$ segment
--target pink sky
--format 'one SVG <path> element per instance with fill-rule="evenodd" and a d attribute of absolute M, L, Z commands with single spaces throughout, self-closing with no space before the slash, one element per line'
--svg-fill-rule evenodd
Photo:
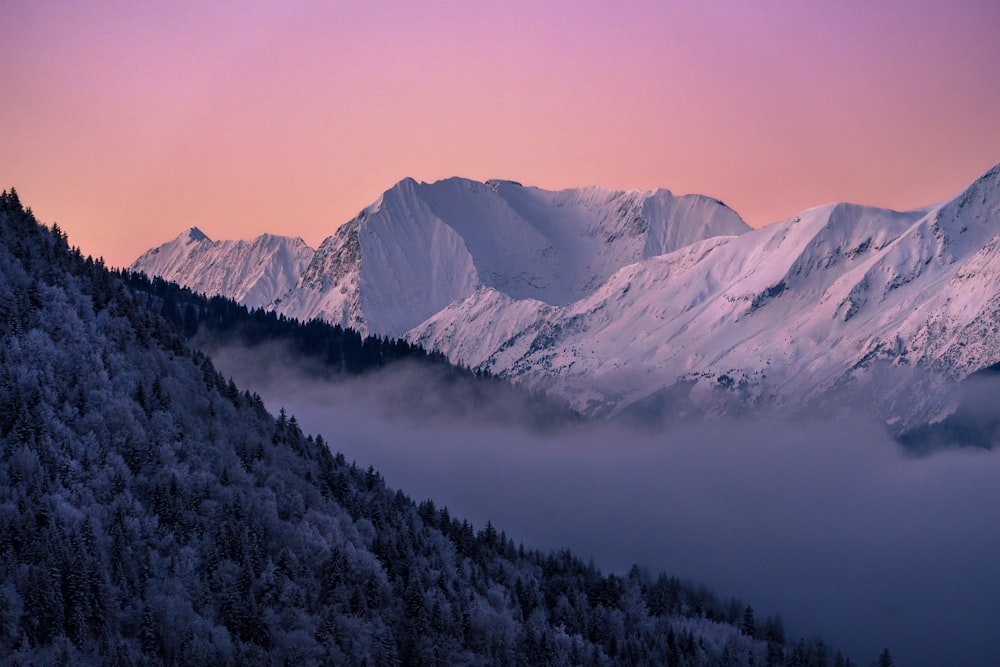
<path fill-rule="evenodd" d="M 456 175 L 477 179 L 506 178 L 550 189 L 596 184 L 621 189 L 666 187 L 679 194 L 693 192 L 719 197 L 757 227 L 814 205 L 839 200 L 908 209 L 949 197 L 1000 160 L 1000 4 L 994 0 L 938 2 L 787 1 L 573 2 L 127 2 L 71 3 L 14 0 L 0 9 L 0 188 L 14 186 L 42 221 L 59 223 L 82 250 L 120 266 L 194 224 L 214 238 L 248 238 L 266 231 L 300 236 L 314 246 L 404 176 L 429 181 Z"/>

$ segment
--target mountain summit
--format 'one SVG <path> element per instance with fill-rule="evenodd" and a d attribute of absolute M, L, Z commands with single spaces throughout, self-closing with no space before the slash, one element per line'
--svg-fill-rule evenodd
<path fill-rule="evenodd" d="M 718 201 L 702 197 L 675 197 L 667 191 L 624 192 L 590 188 L 551 192 L 506 181 L 478 182 L 455 178 L 428 184 L 405 178 L 322 243 L 293 290 L 281 298 L 280 308 L 285 314 L 301 318 L 318 317 L 380 335 L 401 336 L 456 301 L 469 297 L 481 288 L 491 288 L 516 300 L 533 300 L 559 307 L 587 296 L 623 266 L 685 246 L 691 242 L 722 234 L 738 234 L 750 230 L 737 215 Z"/>
<path fill-rule="evenodd" d="M 815 207 L 781 222 L 751 231 L 731 209 L 705 196 L 674 197 L 669 191 L 626 192 L 587 188 L 550 192 L 507 181 L 477 182 L 456 178 L 429 184 L 404 179 L 322 243 L 290 289 L 268 306 L 297 318 L 317 317 L 379 335 L 404 336 L 460 362 L 556 392 L 584 412 L 602 413 L 636 409 L 658 414 L 670 403 L 729 410 L 734 405 L 795 411 L 809 405 L 822 409 L 847 386 L 857 406 L 900 426 L 930 417 L 945 407 L 940 387 L 1000 359 L 1000 292 L 1000 164 L 951 200 L 907 213 L 842 203 Z M 201 277 L 176 262 L 150 262 L 146 254 L 132 267 L 186 283 Z M 246 280 L 233 265 L 226 264 L 231 281 Z"/>
<path fill-rule="evenodd" d="M 179 283 L 206 294 L 222 294 L 241 301 L 249 307 L 266 306 L 288 291 L 312 258 L 314 252 L 302 239 L 264 234 L 251 241 L 213 241 L 197 227 L 190 227 L 172 241 L 146 252 L 133 263 L 132 268 Z"/>

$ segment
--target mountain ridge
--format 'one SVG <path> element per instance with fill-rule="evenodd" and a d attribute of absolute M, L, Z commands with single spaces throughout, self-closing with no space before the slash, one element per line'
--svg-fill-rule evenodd
<path fill-rule="evenodd" d="M 149 250 L 137 259 L 133 266 L 142 263 L 148 273 L 170 280 L 182 279 L 185 285 L 197 291 L 210 294 L 227 294 L 251 307 L 261 307 L 269 304 L 288 290 L 311 259 L 314 251 L 301 239 L 265 233 L 249 241 L 214 241 L 197 227 L 192 225 L 172 241 Z"/>
<path fill-rule="evenodd" d="M 505 181 L 478 182 L 455 178 L 430 184 L 404 179 L 322 243 L 292 289 L 267 306 L 294 318 L 318 317 L 382 335 L 404 336 L 459 362 L 560 394 L 583 413 L 614 413 L 682 382 L 696 401 L 729 405 L 736 395 L 744 405 L 792 410 L 808 404 L 830 410 L 845 387 L 860 388 L 867 399 L 854 406 L 880 419 L 907 425 L 947 409 L 940 388 L 999 360 L 1000 336 L 990 323 L 1000 316 L 1000 299 L 991 276 L 1000 278 L 1000 163 L 953 198 L 907 212 L 843 203 L 827 204 L 755 230 L 715 199 L 694 195 L 675 197 L 666 190 L 625 192 L 591 188 L 550 192 Z M 882 386 L 889 375 L 913 390 Z"/>

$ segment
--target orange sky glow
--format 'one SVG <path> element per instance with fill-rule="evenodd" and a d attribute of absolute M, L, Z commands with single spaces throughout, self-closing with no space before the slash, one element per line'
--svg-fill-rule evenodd
<path fill-rule="evenodd" d="M 1000 2 L 790 1 L 564 2 L 303 2 L 10 2 L 0 10 L 0 188 L 14 187 L 44 223 L 58 222 L 81 249 L 119 267 L 194 224 L 214 238 L 250 238 L 266 231 L 301 237 L 314 246 L 404 176 L 428 182 L 455 175 L 477 179 L 506 178 L 550 189 L 588 185 L 707 194 L 727 202 L 754 227 L 777 221 L 810 206 L 839 200 L 909 209 L 951 196 L 1000 160 Z"/>

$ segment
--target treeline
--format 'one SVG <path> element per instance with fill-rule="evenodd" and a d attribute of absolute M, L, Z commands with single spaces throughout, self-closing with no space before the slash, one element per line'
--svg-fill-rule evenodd
<path fill-rule="evenodd" d="M 320 361 L 326 368 L 352 374 L 358 374 L 383 367 L 395 361 L 409 359 L 450 367 L 453 372 L 488 378 L 490 373 L 451 365 L 446 357 L 438 351 L 429 352 L 420 346 L 401 339 L 376 336 L 364 336 L 352 329 L 330 324 L 318 319 L 302 322 L 262 308 L 251 309 L 231 299 L 217 295 L 208 297 L 158 277 L 149 277 L 142 273 L 123 271 L 119 275 L 132 290 L 148 296 L 150 306 L 179 329 L 188 340 L 199 334 L 252 347 L 272 342 L 279 342 L 289 347 L 290 351 Z"/>
<path fill-rule="evenodd" d="M 634 568 L 627 576 L 606 575 L 567 552 L 545 553 L 526 549 L 489 524 L 478 529 L 428 501 L 418 504 L 385 484 L 378 472 L 349 463 L 321 438 L 304 434 L 293 416 L 268 414 L 259 398 L 219 376 L 208 357 L 187 347 L 181 332 L 104 265 L 71 249 L 61 231 L 40 226 L 11 190 L 0 198 L 0 480 L 0 664 L 217 665 L 293 664 L 380 665 L 846 665 L 847 661 L 817 640 L 787 641 L 779 618 L 756 620 L 751 608 L 666 576 L 651 577 Z"/>
<path fill-rule="evenodd" d="M 336 381 L 384 369 L 401 361 L 419 366 L 418 376 L 405 378 L 415 405 L 406 407 L 416 412 L 431 411 L 423 416 L 431 417 L 434 410 L 447 411 L 450 417 L 468 417 L 500 423 L 517 423 L 543 432 L 582 422 L 582 417 L 564 402 L 539 391 L 517 386 L 482 369 L 473 369 L 450 362 L 446 356 L 401 339 L 376 336 L 363 336 L 355 330 L 315 319 L 303 322 L 261 308 L 251 309 L 231 299 L 217 295 L 209 297 L 160 278 L 127 271 L 112 271 L 152 310 L 159 314 L 189 341 L 209 352 L 234 346 L 249 350 L 262 349 L 277 353 L 279 359 L 293 365 L 296 372 L 305 373 L 317 379 Z M 431 405 L 420 404 L 420 396 L 440 398 Z"/>

